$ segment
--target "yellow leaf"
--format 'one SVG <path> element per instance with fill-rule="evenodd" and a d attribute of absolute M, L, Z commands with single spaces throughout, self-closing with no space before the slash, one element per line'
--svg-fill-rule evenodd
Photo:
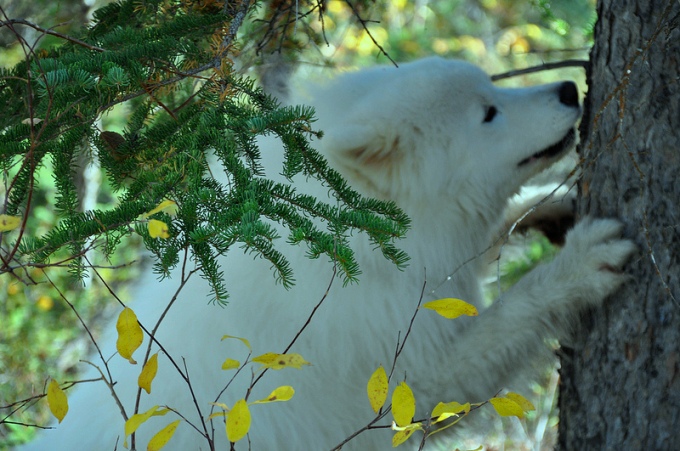
<path fill-rule="evenodd" d="M 211 420 L 218 417 L 224 417 L 226 418 L 229 408 L 226 404 L 217 402 L 211 402 L 208 404 L 213 405 L 219 407 L 224 410 L 217 412 L 215 412 L 209 415 L 207 419 Z"/>
<path fill-rule="evenodd" d="M 422 424 L 420 423 L 410 423 L 403 427 L 398 426 L 393 420 L 392 422 L 391 429 L 395 431 L 416 430 L 421 430 L 422 428 Z"/>
<path fill-rule="evenodd" d="M 253 402 L 252 404 L 261 404 L 280 401 L 286 401 L 290 400 L 293 396 L 295 392 L 292 386 L 280 386 L 273 391 L 267 398 Z"/>
<path fill-rule="evenodd" d="M 229 358 L 227 358 L 222 365 L 221 369 L 226 370 L 235 369 L 239 367 L 240 363 L 236 360 Z"/>
<path fill-rule="evenodd" d="M 520 394 L 512 392 L 510 392 L 505 395 L 505 397 L 517 403 L 522 409 L 525 413 L 530 411 L 534 411 L 535 409 L 534 405 L 528 400 Z"/>
<path fill-rule="evenodd" d="M 13 216 L 2 214 L 0 214 L 0 232 L 5 232 L 10 231 L 20 226 L 23 217 L 17 216 Z"/>
<path fill-rule="evenodd" d="M 431 416 L 433 418 L 435 418 L 435 423 L 443 421 L 453 416 L 465 415 L 470 412 L 470 403 L 462 404 L 455 402 L 444 403 L 440 402 L 433 410 Z"/>
<path fill-rule="evenodd" d="M 422 307 L 433 310 L 440 315 L 448 319 L 453 319 L 462 315 L 473 316 L 478 316 L 478 311 L 473 305 L 459 299 L 451 298 L 445 298 L 425 303 Z"/>
<path fill-rule="evenodd" d="M 381 364 L 374 372 L 369 379 L 367 386 L 367 392 L 369 401 L 372 409 L 376 413 L 382 408 L 387 398 L 389 386 L 388 385 L 388 379 L 384 368 Z"/>
<path fill-rule="evenodd" d="M 416 409 L 416 404 L 414 396 L 409 386 L 404 381 L 395 388 L 392 397 L 392 413 L 395 421 L 398 426 L 403 427 L 411 423 Z"/>
<path fill-rule="evenodd" d="M 489 400 L 498 414 L 502 416 L 515 416 L 519 418 L 524 418 L 524 412 L 520 405 L 516 402 L 510 399 L 503 397 L 494 397 Z"/>
<path fill-rule="evenodd" d="M 147 451 L 155 451 L 159 450 L 164 447 L 174 434 L 177 427 L 182 420 L 176 420 L 167 425 L 152 437 L 147 446 Z"/>
<path fill-rule="evenodd" d="M 229 410 L 228 406 L 226 404 L 218 402 L 211 402 L 208 404 L 213 405 L 219 407 L 225 410 L 225 411 Z"/>
<path fill-rule="evenodd" d="M 169 231 L 168 227 L 166 223 L 162 221 L 154 219 L 150 219 L 147 226 L 149 234 L 152 238 L 159 238 L 166 239 L 170 237 Z"/>
<path fill-rule="evenodd" d="M 151 384 L 156 375 L 158 367 L 158 360 L 157 362 L 158 352 L 157 354 L 152 355 L 146 363 L 143 368 L 138 379 L 138 386 L 143 389 L 149 394 L 151 390 Z"/>
<path fill-rule="evenodd" d="M 278 370 L 289 367 L 299 369 L 301 369 L 302 365 L 311 365 L 299 354 L 285 354 L 267 353 L 254 358 L 253 358 L 252 362 L 261 363 L 264 368 L 268 368 Z"/>
<path fill-rule="evenodd" d="M 410 424 L 404 427 L 398 427 L 393 423 L 392 429 L 397 431 L 392 439 L 392 446 L 396 447 L 400 445 L 406 441 L 416 430 L 422 429 L 421 423 Z"/>
<path fill-rule="evenodd" d="M 248 340 L 244 338 L 228 335 L 224 335 L 221 339 L 221 341 L 224 341 L 225 339 L 229 339 L 231 338 L 239 340 L 249 349 L 252 349 L 250 344 Z"/>
<path fill-rule="evenodd" d="M 147 213 L 143 214 L 142 217 L 145 218 L 150 216 L 156 213 L 163 211 L 173 218 L 176 214 L 178 209 L 176 202 L 167 199 L 162 202 L 156 207 Z"/>
<path fill-rule="evenodd" d="M 119 353 L 122 357 L 130 361 L 131 365 L 137 363 L 132 357 L 132 355 L 136 349 L 140 346 L 143 340 L 143 332 L 137 320 L 135 313 L 129 308 L 125 308 L 121 313 L 118 318 L 116 326 L 118 334 L 116 346 Z"/>
<path fill-rule="evenodd" d="M 143 423 L 153 416 L 163 416 L 171 410 L 167 409 L 168 408 L 159 410 L 159 406 L 156 405 L 145 412 L 132 415 L 125 423 L 125 435 L 126 437 L 130 435 L 136 431 Z"/>
<path fill-rule="evenodd" d="M 251 422 L 251 418 L 248 406 L 245 400 L 241 399 L 235 403 L 233 407 L 229 412 L 227 416 L 226 427 L 226 431 L 227 437 L 230 442 L 236 442 L 245 437 L 249 430 Z"/>
<path fill-rule="evenodd" d="M 59 423 L 61 422 L 68 412 L 68 401 L 64 391 L 60 388 L 58 383 L 54 380 L 51 380 L 47 389 L 47 395 L 48 405 L 53 415 L 57 418 Z"/>
<path fill-rule="evenodd" d="M 406 441 L 415 431 L 416 430 L 408 429 L 410 430 L 405 430 L 396 432 L 393 437 L 392 440 L 392 447 L 396 447 L 400 445 Z"/>

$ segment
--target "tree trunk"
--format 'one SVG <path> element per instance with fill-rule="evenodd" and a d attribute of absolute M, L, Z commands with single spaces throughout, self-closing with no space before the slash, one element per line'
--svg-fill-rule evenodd
<path fill-rule="evenodd" d="M 600 0 L 588 81 L 589 87 L 582 128 L 584 162 L 579 214 L 621 218 L 625 224 L 625 234 L 636 241 L 641 251 L 624 270 L 632 276 L 631 281 L 602 307 L 588 315 L 571 348 L 563 349 L 560 403 L 559 448 L 566 450 L 677 450 L 680 431 L 680 50 L 680 2 L 676 0 Z"/>

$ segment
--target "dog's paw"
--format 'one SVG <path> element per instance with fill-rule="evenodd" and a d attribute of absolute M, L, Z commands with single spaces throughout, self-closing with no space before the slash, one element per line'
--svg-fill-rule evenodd
<path fill-rule="evenodd" d="M 560 278 L 567 278 L 572 286 L 576 287 L 579 300 L 585 304 L 596 305 L 619 288 L 629 277 L 621 272 L 622 267 L 636 250 L 636 246 L 631 240 L 620 238 L 624 226 L 620 221 L 613 219 L 596 219 L 588 218 L 578 223 L 567 235 L 565 247 L 555 261 L 559 266 Z"/>

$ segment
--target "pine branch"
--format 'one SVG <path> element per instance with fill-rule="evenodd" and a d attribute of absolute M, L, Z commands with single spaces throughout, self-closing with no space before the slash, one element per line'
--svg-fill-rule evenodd
<path fill-rule="evenodd" d="M 156 256 L 155 271 L 166 277 L 179 262 L 179 255 L 189 251 L 213 290 L 213 299 L 223 303 L 228 294 L 217 259 L 235 245 L 270 261 L 275 278 L 287 287 L 294 283 L 294 271 L 278 246 L 305 243 L 312 258 L 328 255 L 345 283 L 355 280 L 361 272 L 347 238 L 354 231 L 361 231 L 395 265 L 404 265 L 408 257 L 393 245 L 408 229 L 408 220 L 394 204 L 363 198 L 342 179 L 310 145 L 309 140 L 322 134 L 313 130 L 314 110 L 308 107 L 282 107 L 247 78 L 237 75 L 232 68 L 238 30 L 247 22 L 252 6 L 250 2 L 216 4 L 179 2 L 162 11 L 152 4 L 129 0 L 110 4 L 95 12 L 95 24 L 81 37 L 56 36 L 65 40 L 65 45 L 38 52 L 26 47 L 26 61 L 0 74 L 0 103 L 12 106 L 0 113 L 0 136 L 1 168 L 8 174 L 9 182 L 3 212 L 22 216 L 22 226 L 17 240 L 0 252 L 4 271 L 28 265 L 47 265 L 50 259 L 70 263 L 72 272 L 81 278 L 87 266 L 82 256 L 94 248 L 108 257 L 132 234 L 142 235 L 146 247 Z M 95 153 L 117 198 L 117 207 L 78 213 L 78 197 L 72 175 L 74 163 L 82 152 Z M 283 172 L 291 180 L 298 173 L 318 179 L 332 191 L 333 204 L 299 193 L 291 183 L 274 183 L 262 177 L 258 136 L 278 136 L 285 153 Z M 38 170 L 48 163 L 52 168 L 57 193 L 53 205 L 62 221 L 42 236 L 36 237 L 31 205 L 32 194 L 40 188 Z M 131 112 L 123 131 L 100 130 L 94 125 L 103 112 L 120 103 L 128 105 Z M 176 217 L 152 210 L 167 198 L 177 205 Z M 163 238 L 151 237 L 149 220 L 161 221 L 167 229 Z M 289 229 L 288 237 L 279 237 L 277 223 Z M 211 169 L 225 174 L 217 180 L 211 176 Z M 212 153 L 217 157 L 217 165 L 208 165 Z M 18 95 L 27 100 L 24 105 L 13 101 Z M 20 18 L 6 25 L 22 24 Z"/>

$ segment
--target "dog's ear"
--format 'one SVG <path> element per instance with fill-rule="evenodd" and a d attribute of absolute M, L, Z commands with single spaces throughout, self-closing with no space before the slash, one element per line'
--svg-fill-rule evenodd
<path fill-rule="evenodd" d="M 371 170 L 388 168 L 396 164 L 403 158 L 402 139 L 398 133 L 390 133 L 386 130 L 380 130 L 373 127 L 361 125 L 354 125 L 338 128 L 324 138 L 327 156 L 345 166 L 350 165 L 361 171 L 361 167 Z"/>
<path fill-rule="evenodd" d="M 353 187 L 358 188 L 365 194 L 375 197 L 386 199 L 393 199 L 394 194 L 395 182 L 399 180 L 400 167 L 406 154 L 403 147 L 404 141 L 398 133 L 388 134 L 385 130 L 363 125 L 351 125 L 353 126 L 336 127 L 322 139 L 324 154 L 335 168 L 344 176 Z"/>
<path fill-rule="evenodd" d="M 400 147 L 400 138 L 398 135 L 390 139 L 380 139 L 345 151 L 346 157 L 354 160 L 362 165 L 372 167 L 384 167 L 393 165 L 396 161 L 400 159 L 402 154 Z"/>
<path fill-rule="evenodd" d="M 405 155 L 402 147 L 404 143 L 398 133 L 388 136 L 381 130 L 366 126 L 352 126 L 334 129 L 332 134 L 327 135 L 322 139 L 324 154 L 331 163 L 333 167 L 341 173 L 353 187 L 358 188 L 365 194 L 385 199 L 393 199 L 394 182 Z"/>

